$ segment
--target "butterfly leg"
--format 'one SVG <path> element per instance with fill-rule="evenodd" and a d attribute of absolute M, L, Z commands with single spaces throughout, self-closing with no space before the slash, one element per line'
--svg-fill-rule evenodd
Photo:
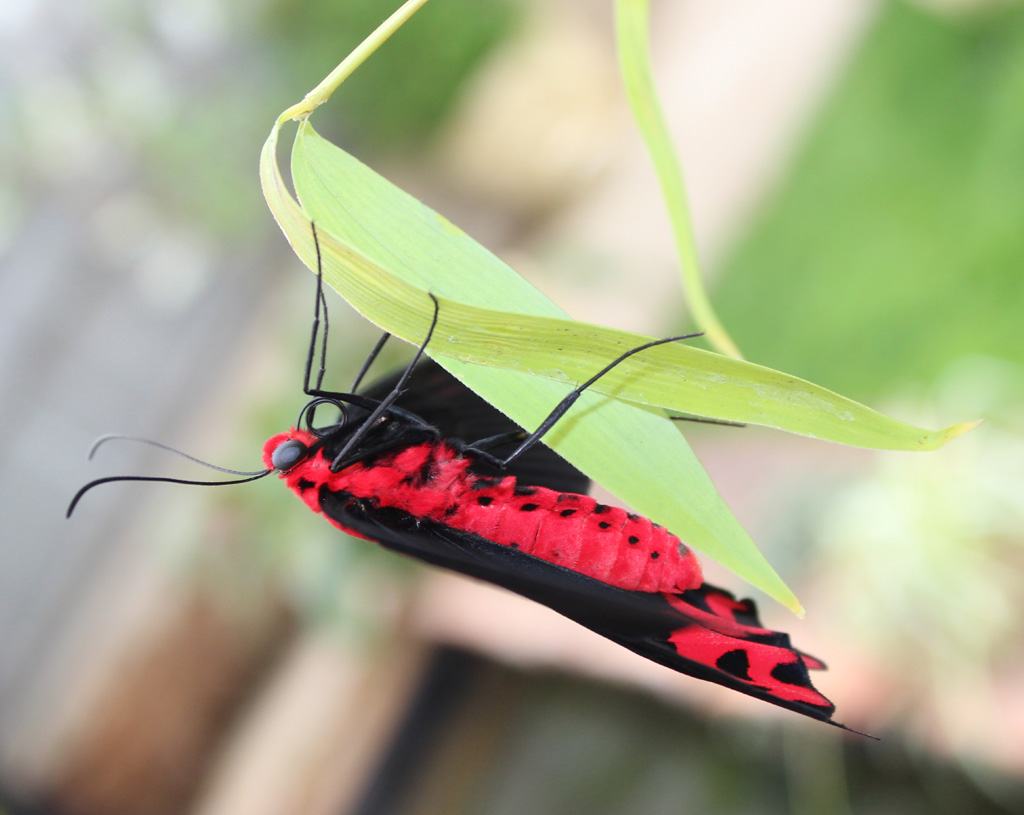
<path fill-rule="evenodd" d="M 317 263 L 317 280 L 314 307 L 314 315 L 309 350 L 307 356 L 303 389 L 304 393 L 311 396 L 323 396 L 321 389 L 322 383 L 325 373 L 327 344 L 329 325 L 327 304 L 323 289 L 322 256 L 315 223 L 311 223 L 312 234 L 316 251 Z M 324 316 L 324 327 L 319 358 L 319 368 L 315 388 L 311 384 L 313 364 L 316 355 L 317 338 L 319 333 L 321 308 Z"/>
<path fill-rule="evenodd" d="M 571 392 L 560 402 L 534 431 L 526 436 L 516 448 L 505 458 L 496 458 L 478 445 L 494 446 L 492 439 L 486 439 L 466 447 L 464 451 L 477 454 L 493 465 L 504 468 L 539 442 L 543 437 L 565 414 L 586 390 L 602 377 L 631 356 L 645 350 L 656 346 L 700 336 L 700 332 L 655 340 L 636 347 L 622 354 L 603 368 L 589 379 Z"/>
<path fill-rule="evenodd" d="M 439 313 L 439 303 L 437 299 L 432 293 L 427 293 L 433 303 L 433 313 L 431 323 L 424 341 L 419 347 L 393 389 L 377 406 L 366 419 L 357 431 L 352 434 L 335 458 L 331 466 L 334 471 L 355 447 L 377 420 L 387 412 L 402 393 L 413 370 L 420 360 L 433 334 L 437 324 Z M 378 344 L 378 348 L 386 340 L 386 336 Z"/>
<path fill-rule="evenodd" d="M 356 392 L 363 378 L 383 348 L 386 342 L 391 336 L 390 332 L 384 332 L 371 352 L 364 362 L 353 383 L 350 389 L 352 393 Z"/>
<path fill-rule="evenodd" d="M 339 394 L 322 390 L 322 383 L 325 375 L 329 325 L 328 307 L 323 285 L 322 255 L 315 223 L 310 223 L 316 251 L 317 263 L 317 274 L 314 307 L 314 315 L 309 349 L 305 368 L 304 393 L 310 396 L 331 398 Z M 385 331 L 362 366 L 351 389 L 351 393 L 355 393 L 364 376 L 381 351 L 391 334 Z M 323 313 L 323 333 L 321 339 L 318 370 L 315 387 L 311 385 L 314 359 L 317 355 L 316 349 L 321 320 L 321 309 Z"/>

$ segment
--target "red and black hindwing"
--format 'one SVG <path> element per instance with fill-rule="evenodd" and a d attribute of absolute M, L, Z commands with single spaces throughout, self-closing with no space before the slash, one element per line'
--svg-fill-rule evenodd
<path fill-rule="evenodd" d="M 706 584 L 685 592 L 673 594 L 624 590 L 523 552 L 437 522 L 420 520 L 401 510 L 373 506 L 371 501 L 323 488 L 318 495 L 321 511 L 341 526 L 394 551 L 500 586 L 540 603 L 639 654 L 676 671 L 715 683 L 831 724 L 834 706 L 812 686 L 807 669 L 824 667 L 791 647 L 788 635 L 762 628 L 751 600 L 739 602 L 727 592 Z"/>

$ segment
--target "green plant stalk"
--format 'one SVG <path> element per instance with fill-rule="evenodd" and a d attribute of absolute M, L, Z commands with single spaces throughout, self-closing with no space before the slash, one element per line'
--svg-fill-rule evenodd
<path fill-rule="evenodd" d="M 687 292 L 695 321 L 715 349 L 739 359 L 742 355 L 713 310 L 701 278 L 694 234 L 681 165 L 674 149 L 665 119 L 657 98 L 650 58 L 649 27 L 649 0 L 616 0 L 616 28 L 620 66 L 628 100 L 639 129 L 649 152 L 659 180 L 674 233 L 684 287 Z"/>
<path fill-rule="evenodd" d="M 277 120 L 278 126 L 291 119 L 307 118 L 315 109 L 327 101 L 344 80 L 349 76 L 419 9 L 426 4 L 427 0 L 408 0 L 364 40 L 313 89 L 306 95 L 302 101 L 286 109 Z"/>

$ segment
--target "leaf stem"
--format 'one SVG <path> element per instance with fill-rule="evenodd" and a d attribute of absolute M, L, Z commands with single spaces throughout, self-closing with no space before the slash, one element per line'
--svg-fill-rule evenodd
<path fill-rule="evenodd" d="M 428 0 L 408 0 L 376 29 L 340 63 L 313 89 L 298 103 L 285 110 L 278 119 L 278 126 L 291 119 L 307 118 L 317 107 L 326 102 L 342 82 L 352 73 L 416 12 L 425 4 Z"/>
<path fill-rule="evenodd" d="M 691 215 L 687 198 L 681 164 L 673 147 L 667 124 L 657 98 L 650 58 L 649 25 L 649 0 L 616 0 L 616 28 L 620 65 L 626 92 L 633 114 L 652 160 L 659 180 L 674 233 L 684 287 L 688 293 L 694 318 L 714 348 L 720 352 L 738 358 L 743 357 L 712 308 L 701 278 Z"/>

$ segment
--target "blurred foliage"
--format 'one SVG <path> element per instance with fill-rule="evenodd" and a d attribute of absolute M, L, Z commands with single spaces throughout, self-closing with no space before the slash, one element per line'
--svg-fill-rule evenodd
<path fill-rule="evenodd" d="M 318 129 L 361 151 L 378 151 L 416 146 L 444 119 L 461 86 L 483 55 L 514 31 L 522 5 L 511 0 L 448 0 L 427 4 L 336 92 L 333 104 L 317 114 Z M 286 86 L 302 90 L 286 103 L 296 102 L 400 5 L 396 0 L 278 0 L 270 5 L 263 24 L 273 47 L 277 48 Z"/>
<path fill-rule="evenodd" d="M 159 220 L 183 219 L 220 238 L 258 241 L 252 230 L 269 222 L 255 177 L 258 149 L 278 112 L 304 94 L 357 43 L 399 6 L 397 0 L 284 0 L 254 5 L 231 0 L 219 3 L 135 4 L 125 0 L 69 6 L 47 22 L 45 3 L 35 11 L 54 39 L 49 49 L 32 49 L 32 10 L 24 12 L 25 35 L 8 54 L 2 85 L 9 93 L 0 109 L 0 147 L 21 158 L 0 182 L 0 238 L 14 229 L 15 203 L 42 194 L 48 185 L 74 186 L 79 196 L 93 182 L 132 187 L 136 194 L 159 200 Z M 335 116 L 331 130 L 365 150 L 395 149 L 420 143 L 444 116 L 463 82 L 483 55 L 513 31 L 521 4 L 508 0 L 449 0 L 429 4 L 340 91 L 339 104 L 325 112 L 324 126 Z"/>
<path fill-rule="evenodd" d="M 824 107 L 785 179 L 726 264 L 714 295 L 724 322 L 753 360 L 792 372 L 927 426 L 951 415 L 987 418 L 984 425 L 935 456 L 880 455 L 845 488 L 823 482 L 800 494 L 794 514 L 818 550 L 808 558 L 821 583 L 814 609 L 833 621 L 833 634 L 873 667 L 886 690 L 877 693 L 886 722 L 900 719 L 922 741 L 940 741 L 970 769 L 972 761 L 1010 756 L 1019 733 L 1006 715 L 1024 656 L 1018 600 L 1024 587 L 1024 516 L 1020 511 L 1024 376 L 1024 333 L 1020 328 L 1024 288 L 1024 36 L 1024 4 L 996 4 L 946 17 L 902 0 L 886 4 Z M 976 778 L 995 799 L 998 791 Z"/>
<path fill-rule="evenodd" d="M 1024 594 L 1024 466 L 1024 418 L 1018 412 L 1024 390 L 1024 367 L 996 360 L 973 357 L 952 366 L 929 393 L 903 406 L 906 412 L 923 411 L 931 418 L 969 403 L 974 412 L 995 417 L 991 423 L 953 444 L 939 456 L 880 456 L 875 467 L 840 492 L 826 497 L 809 511 L 815 518 L 815 537 L 822 541 L 821 568 L 840 577 L 826 603 L 833 606 L 830 616 L 843 623 L 858 641 L 870 641 L 885 669 L 912 691 L 916 707 L 933 705 L 936 717 L 955 733 L 954 721 L 970 708 L 975 727 L 986 721 L 991 729 L 999 727 L 999 702 L 992 689 L 998 677 L 1024 666 L 1024 630 L 1018 602 Z M 1009 415 L 1008 404 L 1014 404 L 1016 416 Z"/>
<path fill-rule="evenodd" d="M 1024 361 L 1024 335 L 1019 326 L 1024 297 L 1024 104 L 1024 6 L 1018 3 L 955 17 L 940 16 L 905 1 L 887 4 L 811 132 L 791 172 L 726 265 L 714 296 L 725 324 L 754 361 L 785 370 L 864 401 L 909 381 L 930 382 L 950 359 L 970 352 Z"/>

